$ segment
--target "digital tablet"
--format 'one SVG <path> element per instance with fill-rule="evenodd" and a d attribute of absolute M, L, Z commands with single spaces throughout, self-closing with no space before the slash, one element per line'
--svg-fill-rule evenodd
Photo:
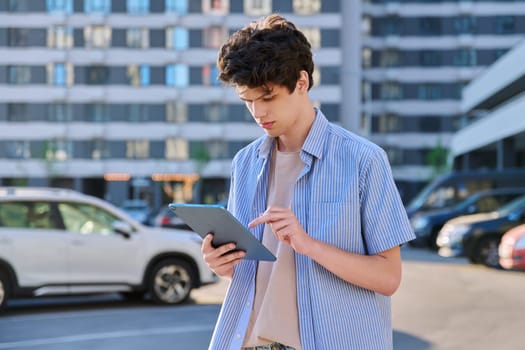
<path fill-rule="evenodd" d="M 229 212 L 223 206 L 219 205 L 185 204 L 173 203 L 168 207 L 189 226 L 203 238 L 210 232 L 214 233 L 213 246 L 219 246 L 223 244 L 232 242 L 236 243 L 236 249 L 246 251 L 245 259 L 254 260 L 275 261 L 276 257 L 244 226 Z"/>

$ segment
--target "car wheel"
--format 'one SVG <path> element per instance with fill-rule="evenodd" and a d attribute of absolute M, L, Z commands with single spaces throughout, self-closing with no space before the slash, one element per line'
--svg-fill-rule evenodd
<path fill-rule="evenodd" d="M 195 284 L 195 274 L 191 266 L 188 262 L 178 259 L 166 259 L 157 264 L 152 271 L 149 281 L 149 290 L 154 301 L 158 303 L 167 304 L 176 304 L 181 303 L 187 300 L 193 287 Z"/>
<path fill-rule="evenodd" d="M 499 262 L 498 245 L 499 247 L 499 238 L 484 238 L 478 245 L 475 253 L 477 257 L 476 260 L 485 265 L 491 267 L 498 268 L 500 267 Z"/>
<path fill-rule="evenodd" d="M 9 286 L 9 282 L 6 274 L 2 271 L 0 271 L 0 310 L 4 309 L 6 307 L 8 296 Z"/>

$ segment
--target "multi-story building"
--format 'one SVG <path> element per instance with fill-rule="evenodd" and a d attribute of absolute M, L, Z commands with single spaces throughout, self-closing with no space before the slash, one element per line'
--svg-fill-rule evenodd
<path fill-rule="evenodd" d="M 428 1 L 366 2 L 349 0 L 0 0 L 0 184 L 47 185 L 69 187 L 119 203 L 129 197 L 145 197 L 155 206 L 174 200 L 218 201 L 225 196 L 231 158 L 238 149 L 261 134 L 233 90 L 218 83 L 215 63 L 218 48 L 227 35 L 258 16 L 278 12 L 297 23 L 310 39 L 314 51 L 316 87 L 311 91 L 311 97 L 331 120 L 376 142 L 387 151 L 404 200 L 410 197 L 432 176 L 432 168 L 427 164 L 426 155 L 440 143 L 446 147 L 461 118 L 460 99 L 461 87 L 518 41 L 525 29 L 525 8 L 522 1 L 467 2 L 463 1 L 433 2 Z"/>
<path fill-rule="evenodd" d="M 462 108 L 466 116 L 473 116 L 471 123 L 464 127 L 453 136 L 451 143 L 451 153 L 455 169 L 461 170 L 480 169 L 492 169 L 525 168 L 525 67 L 523 63 L 525 59 L 525 39 L 487 69 L 482 74 L 467 85 L 463 91 Z M 478 112 L 483 110 L 483 116 Z"/>
<path fill-rule="evenodd" d="M 318 86 L 312 97 L 335 122 L 339 116 L 340 86 L 340 27 L 339 1 L 157 0 L 46 0 L 0 0 L 0 172 L 1 184 L 48 185 L 74 188 L 119 203 L 129 197 L 145 197 L 155 206 L 174 200 L 219 201 L 224 197 L 230 173 L 230 161 L 237 150 L 257 137 L 261 132 L 233 90 L 218 83 L 215 64 L 218 48 L 229 34 L 260 15 L 278 12 L 285 14 L 303 28 L 308 35 L 315 51 L 317 67 L 316 76 Z"/>
<path fill-rule="evenodd" d="M 524 37 L 525 29 L 525 1 L 477 1 L 401 0 L 371 0 L 362 4 L 363 34 L 362 44 L 363 80 L 363 117 L 366 134 L 369 138 L 382 146 L 388 153 L 399 188 L 406 197 L 412 196 L 433 174 L 433 167 L 429 165 L 429 155 L 438 148 L 449 148 L 452 135 L 463 125 L 464 111 L 461 107 L 461 92 L 464 85 L 480 74 L 484 67 L 488 66 Z"/>

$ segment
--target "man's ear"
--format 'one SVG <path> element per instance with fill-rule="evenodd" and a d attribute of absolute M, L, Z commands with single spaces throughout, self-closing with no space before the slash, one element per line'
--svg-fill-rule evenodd
<path fill-rule="evenodd" d="M 296 88 L 299 89 L 300 92 L 307 92 L 309 88 L 309 83 L 308 74 L 306 71 L 302 70 L 300 72 L 299 78 L 297 81 Z"/>

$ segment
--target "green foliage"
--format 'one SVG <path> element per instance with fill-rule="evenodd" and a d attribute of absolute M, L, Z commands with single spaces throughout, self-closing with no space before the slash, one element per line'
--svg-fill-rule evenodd
<path fill-rule="evenodd" d="M 432 170 L 432 178 L 436 177 L 436 176 L 446 172 L 449 170 L 449 166 L 448 161 L 449 150 L 443 147 L 440 140 L 438 140 L 437 144 L 431 151 L 427 153 L 426 157 L 427 165 L 431 166 Z"/>

